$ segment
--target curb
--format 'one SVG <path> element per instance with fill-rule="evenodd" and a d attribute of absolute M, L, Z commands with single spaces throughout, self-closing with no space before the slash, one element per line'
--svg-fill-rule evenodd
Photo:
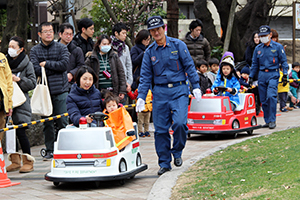
<path fill-rule="evenodd" d="M 172 189 L 175 185 L 179 176 L 184 172 L 186 171 L 193 165 L 198 161 L 204 158 L 213 154 L 218 151 L 226 148 L 232 145 L 254 138 L 258 138 L 262 136 L 269 135 L 275 132 L 276 132 L 298 127 L 300 126 L 294 126 L 290 127 L 290 126 L 283 129 L 272 131 L 274 132 L 266 133 L 236 140 L 221 145 L 204 152 L 198 156 L 192 158 L 188 160 L 184 161 L 183 165 L 179 168 L 173 168 L 170 172 L 172 173 L 168 172 L 160 176 L 156 181 L 152 187 L 147 199 L 148 200 L 155 200 L 159 199 L 162 200 L 166 200 L 170 199 L 172 193 Z"/>

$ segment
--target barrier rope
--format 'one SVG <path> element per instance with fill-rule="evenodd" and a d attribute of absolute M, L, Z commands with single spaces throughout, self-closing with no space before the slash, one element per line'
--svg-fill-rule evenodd
<path fill-rule="evenodd" d="M 30 125 L 34 125 L 39 123 L 43 123 L 49 121 L 55 120 L 60 118 L 63 117 L 68 116 L 68 113 L 64 113 L 64 114 L 53 116 L 47 118 L 39 119 L 41 120 L 32 121 L 29 123 L 24 123 L 17 125 L 13 125 L 12 127 L 0 129 L 0 132 L 6 131 L 14 129 L 22 128 Z"/>
<path fill-rule="evenodd" d="M 28 123 L 23 123 L 18 125 L 14 125 L 8 128 L 4 128 L 0 129 L 0 132 L 4 132 L 9 130 L 21 128 L 31 125 L 34 125 L 39 123 L 43 123 L 49 121 L 55 120 L 61 118 L 61 117 L 65 117 L 69 115 L 68 113 L 63 113 L 65 114 L 59 114 L 61 115 L 52 116 L 47 118 L 39 119 L 41 120 L 32 121 Z M 125 108 L 131 107 L 135 107 L 137 105 L 135 104 L 130 104 L 128 105 L 124 105 Z M 148 102 L 146 104 L 152 103 L 152 101 Z"/>

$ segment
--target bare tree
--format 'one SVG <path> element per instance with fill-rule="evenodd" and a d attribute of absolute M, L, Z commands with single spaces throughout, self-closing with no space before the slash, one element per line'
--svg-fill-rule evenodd
<path fill-rule="evenodd" d="M 243 60 L 244 52 L 246 47 L 245 45 L 248 40 L 253 32 L 258 29 L 260 25 L 267 24 L 269 17 L 269 12 L 276 0 L 248 0 L 246 5 L 239 11 L 235 13 L 234 21 L 232 31 L 231 37 L 231 41 L 229 46 L 229 50 L 233 52 L 237 61 Z M 194 6 L 195 8 L 195 17 L 202 20 L 204 24 L 204 29 L 203 31 L 210 42 L 212 46 L 219 43 L 224 40 L 224 36 L 227 30 L 227 27 L 230 9 L 231 4 L 232 0 L 212 0 L 217 9 L 220 18 L 221 26 L 223 33 L 223 37 L 219 41 L 216 36 L 216 32 L 211 22 L 211 15 L 207 9 L 205 5 L 206 0 L 195 0 Z M 204 12 L 206 14 L 200 14 Z"/>

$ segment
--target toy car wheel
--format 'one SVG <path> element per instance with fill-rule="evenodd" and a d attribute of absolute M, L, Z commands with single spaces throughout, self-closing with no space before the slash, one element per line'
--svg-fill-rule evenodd
<path fill-rule="evenodd" d="M 232 124 L 232 129 L 238 129 L 240 126 L 238 120 L 234 120 Z"/>
<path fill-rule="evenodd" d="M 255 116 L 253 116 L 251 120 L 251 126 L 256 126 L 257 124 L 257 120 Z M 253 131 L 252 130 L 252 132 L 253 132 Z"/>
<path fill-rule="evenodd" d="M 47 153 L 46 149 L 44 148 L 43 147 L 40 151 L 40 155 L 43 157 L 45 157 Z"/>
<path fill-rule="evenodd" d="M 53 182 L 53 185 L 57 187 L 58 185 L 59 187 L 60 182 Z"/>
<path fill-rule="evenodd" d="M 241 128 L 240 127 L 238 120 L 234 120 L 232 124 L 232 128 L 235 129 Z M 235 139 L 237 137 L 238 133 L 239 132 L 235 132 L 234 134 L 233 132 L 232 138 Z"/>
<path fill-rule="evenodd" d="M 127 166 L 125 160 L 122 158 L 119 164 L 119 171 L 120 173 L 128 171 L 127 170 Z"/>
<path fill-rule="evenodd" d="M 136 162 L 136 166 L 140 166 L 142 163 L 142 161 L 140 153 L 137 154 Z"/>

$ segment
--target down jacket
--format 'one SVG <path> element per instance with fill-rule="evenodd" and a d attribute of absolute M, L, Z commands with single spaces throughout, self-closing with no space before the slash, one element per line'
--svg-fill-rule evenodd
<path fill-rule="evenodd" d="M 197 39 L 193 40 L 190 36 L 190 33 L 192 32 L 188 32 L 185 37 L 185 38 L 181 40 L 186 44 L 189 50 L 190 54 L 194 61 L 203 59 L 204 60 L 209 61 L 211 52 L 210 45 L 207 39 L 201 34 L 200 35 Z"/>
<path fill-rule="evenodd" d="M 21 106 L 14 108 L 13 107 L 13 112 L 12 117 L 14 124 L 16 124 L 27 123 L 31 121 L 31 112 L 30 99 L 28 93 L 28 92 L 36 87 L 36 78 L 33 66 L 29 59 L 30 58 L 26 55 L 25 57 L 18 66 L 17 68 L 13 69 L 12 68 L 12 73 L 16 75 L 20 72 L 19 76 L 21 80 L 17 83 L 20 88 L 23 92 L 26 98 L 26 101 Z"/>
<path fill-rule="evenodd" d="M 41 43 L 33 47 L 30 52 L 30 59 L 34 67 L 35 73 L 37 77 L 41 75 L 41 67 L 39 63 L 46 61 L 45 69 L 50 92 L 51 95 L 58 95 L 69 91 L 67 73 L 67 67 L 69 63 L 69 52 L 66 45 L 53 41 L 48 45 L 46 45 L 41 42 Z"/>
<path fill-rule="evenodd" d="M 84 117 L 89 114 L 96 112 L 102 112 L 103 108 L 103 102 L 102 104 L 101 94 L 99 90 L 94 87 L 96 86 L 92 85 L 88 90 L 81 89 L 76 83 L 72 85 L 71 90 L 67 97 L 67 109 L 70 119 L 72 122 L 74 126 L 78 127 L 79 125 L 79 118 Z M 96 123 L 95 119 L 92 123 Z"/>
<path fill-rule="evenodd" d="M 108 51 L 109 57 L 109 63 L 111 70 L 112 83 L 113 87 L 113 92 L 115 95 L 119 95 L 120 93 L 124 94 L 128 93 L 126 91 L 126 82 L 124 69 L 120 60 L 117 53 L 113 50 Z M 98 53 L 94 50 L 93 49 L 92 55 L 86 59 L 85 64 L 93 69 L 98 77 L 99 75 L 99 70 L 100 66 L 98 57 Z M 97 88 L 99 87 L 99 82 L 97 81 L 98 82 L 94 83 Z"/>

